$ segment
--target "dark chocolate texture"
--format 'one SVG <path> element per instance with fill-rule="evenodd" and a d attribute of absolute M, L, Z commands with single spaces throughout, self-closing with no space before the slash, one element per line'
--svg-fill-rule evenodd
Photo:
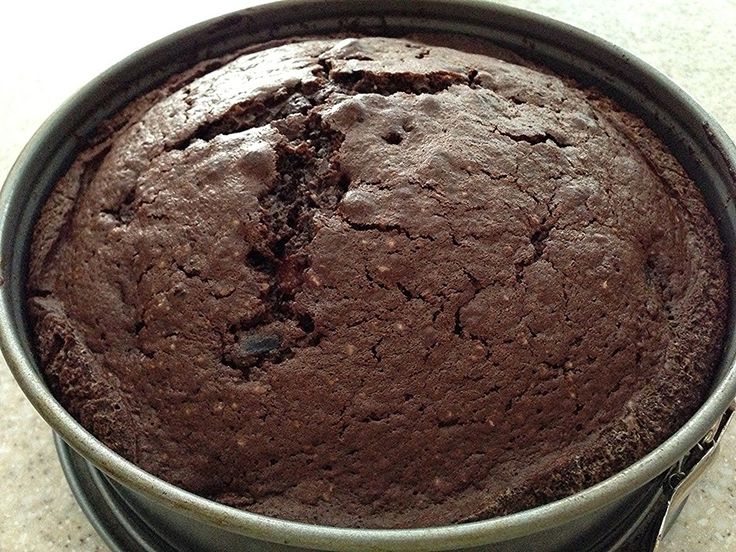
<path fill-rule="evenodd" d="M 485 55 L 396 38 L 306 40 L 262 49 L 176 79 L 133 105 L 78 159 L 52 192 L 36 227 L 29 270 L 28 299 L 41 367 L 60 402 L 104 443 L 148 471 L 193 492 L 238 507 L 291 520 L 359 527 L 408 527 L 454 523 L 506 514 L 568 495 L 617 472 L 657 446 L 695 412 L 709 388 L 725 325 L 727 288 L 721 241 L 699 191 L 667 149 L 640 120 L 599 94 L 543 70 Z"/>

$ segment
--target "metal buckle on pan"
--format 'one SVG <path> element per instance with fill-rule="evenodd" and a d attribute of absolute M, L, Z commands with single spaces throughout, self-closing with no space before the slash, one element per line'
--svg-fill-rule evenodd
<path fill-rule="evenodd" d="M 664 537 L 671 527 L 684 506 L 691 492 L 695 482 L 701 477 L 713 462 L 720 447 L 721 436 L 733 418 L 734 411 L 736 411 L 736 401 L 734 401 L 724 413 L 718 423 L 714 425 L 695 447 L 678 462 L 672 469 L 665 482 L 665 491 L 669 496 L 666 509 L 653 545 L 652 552 L 657 552 Z"/>

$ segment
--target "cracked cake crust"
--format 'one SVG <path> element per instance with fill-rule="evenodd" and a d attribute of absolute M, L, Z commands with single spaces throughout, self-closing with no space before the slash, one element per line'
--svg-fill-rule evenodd
<path fill-rule="evenodd" d="M 465 51 L 414 40 L 362 37 L 273 44 L 199 66 L 132 104 L 81 155 L 53 190 L 36 225 L 29 268 L 28 300 L 41 366 L 56 396 L 82 424 L 111 448 L 153 474 L 203 496 L 252 511 L 300 521 L 359 527 L 411 527 L 463 522 L 514 512 L 566 496 L 615 473 L 657 446 L 696 411 L 710 384 L 725 327 L 727 286 L 721 241 L 698 190 L 666 148 L 641 121 L 599 94 L 477 42 L 459 42 Z"/>

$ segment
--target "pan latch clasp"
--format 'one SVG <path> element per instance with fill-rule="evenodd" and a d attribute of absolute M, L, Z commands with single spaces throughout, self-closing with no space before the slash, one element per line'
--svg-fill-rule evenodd
<path fill-rule="evenodd" d="M 736 401 L 729 407 L 718 422 L 709 431 L 670 471 L 665 482 L 665 491 L 669 496 L 665 513 L 659 528 L 654 546 L 653 552 L 657 551 L 662 540 L 683 508 L 691 492 L 696 481 L 705 473 L 717 456 L 720 445 L 721 437 L 731 421 L 736 407 Z"/>

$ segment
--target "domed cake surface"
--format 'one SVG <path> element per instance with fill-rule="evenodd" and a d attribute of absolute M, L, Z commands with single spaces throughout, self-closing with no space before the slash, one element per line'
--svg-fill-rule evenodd
<path fill-rule="evenodd" d="M 727 311 L 726 268 L 716 227 L 695 184 L 652 130 L 605 96 L 492 47 L 466 40 L 362 37 L 301 40 L 270 44 L 196 67 L 130 105 L 104 128 L 52 191 L 36 226 L 29 269 L 28 300 L 41 368 L 60 402 L 102 442 L 156 476 L 213 500 L 284 519 L 351 527 L 422 527 L 481 519 L 523 510 L 572 494 L 621 470 L 657 446 L 685 422 L 703 401 L 719 358 Z"/>

